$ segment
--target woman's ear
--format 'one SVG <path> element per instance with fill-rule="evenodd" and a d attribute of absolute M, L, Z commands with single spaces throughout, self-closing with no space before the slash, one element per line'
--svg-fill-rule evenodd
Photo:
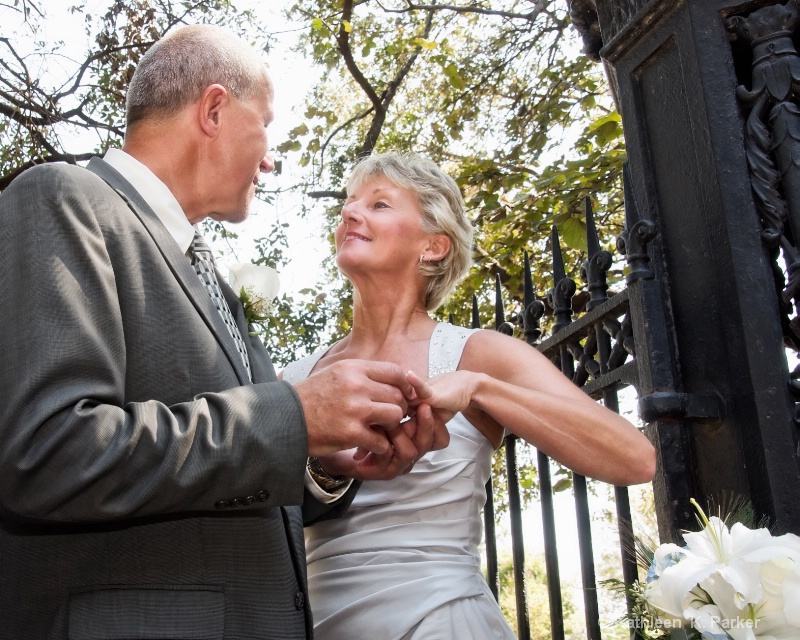
<path fill-rule="evenodd" d="M 439 261 L 445 258 L 451 249 L 451 241 L 449 237 L 443 234 L 438 234 L 431 237 L 426 247 L 425 254 L 427 261 L 434 262 Z"/>

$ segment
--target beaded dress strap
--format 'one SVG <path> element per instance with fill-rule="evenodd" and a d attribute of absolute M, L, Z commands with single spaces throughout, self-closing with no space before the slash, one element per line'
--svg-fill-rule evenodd
<path fill-rule="evenodd" d="M 283 370 L 283 380 L 289 382 L 295 382 L 304 380 L 310 375 L 311 371 L 319 360 L 329 351 L 331 346 L 321 348 L 315 352 L 299 360 L 294 361 L 287 365 Z"/>
<path fill-rule="evenodd" d="M 469 329 L 446 323 L 440 323 L 434 330 L 430 340 L 428 377 L 457 370 L 466 342 L 471 335 L 480 329 Z"/>

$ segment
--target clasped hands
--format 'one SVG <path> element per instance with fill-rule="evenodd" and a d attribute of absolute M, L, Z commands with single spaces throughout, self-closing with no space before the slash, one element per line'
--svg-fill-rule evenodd
<path fill-rule="evenodd" d="M 421 457 L 430 451 L 445 448 L 449 443 L 449 434 L 444 424 L 467 402 L 455 383 L 458 372 L 426 380 L 391 363 L 342 359 L 294 385 L 304 409 L 308 433 L 308 455 L 317 457 L 327 473 L 365 480 L 386 480 L 408 472 Z"/>

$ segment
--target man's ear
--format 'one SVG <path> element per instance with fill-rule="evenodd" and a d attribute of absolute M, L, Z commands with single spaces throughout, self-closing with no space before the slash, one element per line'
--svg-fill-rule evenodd
<path fill-rule="evenodd" d="M 198 111 L 197 113 L 198 123 L 201 129 L 207 136 L 215 138 L 219 133 L 222 123 L 223 109 L 230 101 L 230 97 L 226 88 L 218 84 L 214 84 L 208 86 L 203 92 L 201 96 L 198 100 Z"/>
<path fill-rule="evenodd" d="M 443 234 L 438 234 L 431 237 L 427 245 L 427 248 L 425 252 L 426 258 L 430 261 L 438 261 L 447 256 L 451 248 L 451 239 L 447 236 Z"/>

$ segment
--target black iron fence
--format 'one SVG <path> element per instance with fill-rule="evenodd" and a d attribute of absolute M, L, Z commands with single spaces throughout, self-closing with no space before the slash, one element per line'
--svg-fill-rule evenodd
<path fill-rule="evenodd" d="M 661 542 L 680 540 L 680 531 L 694 527 L 690 498 L 717 505 L 732 496 L 743 497 L 778 530 L 800 532 L 797 498 L 800 482 L 800 367 L 787 365 L 786 350 L 800 352 L 800 118 L 800 82 L 797 78 L 800 40 L 800 0 L 573 0 L 573 16 L 586 18 L 594 54 L 603 58 L 625 127 L 626 146 L 634 179 L 625 171 L 626 228 L 616 245 L 627 262 L 626 288 L 609 297 L 605 279 L 612 257 L 599 247 L 591 212 L 587 210 L 588 258 L 582 269 L 588 303 L 579 315 L 572 308 L 578 284 L 566 276 L 555 231 L 553 237 L 554 284 L 547 296 L 555 314 L 552 335 L 541 340 L 542 307 L 526 274 L 523 320 L 526 341 L 544 353 L 587 393 L 616 410 L 619 389 L 631 385 L 638 395 L 638 412 L 658 453 L 658 473 L 652 484 Z M 539 453 L 538 464 L 552 639 L 565 637 L 549 461 Z M 601 638 L 586 480 L 573 476 L 587 639 Z M 523 573 L 524 563 L 516 470 L 516 439 L 508 438 L 506 444 L 519 638 L 530 638 Z M 621 552 L 619 575 L 628 586 L 637 578 L 627 490 L 614 488 Z M 497 583 L 496 551 L 493 547 L 493 506 L 487 505 L 487 562 L 490 586 Z M 496 328 L 508 331 L 498 294 Z"/>
<path fill-rule="evenodd" d="M 647 253 L 647 243 L 656 234 L 653 225 L 640 219 L 630 188 L 626 170 L 626 228 L 616 244 L 628 263 L 627 286 L 609 298 L 606 276 L 613 263 L 612 254 L 600 248 L 590 201 L 586 200 L 586 218 L 588 257 L 581 270 L 588 299 L 583 314 L 577 315 L 573 310 L 572 299 L 578 291 L 578 284 L 566 275 L 557 230 L 552 229 L 552 243 L 554 286 L 546 294 L 553 313 L 552 335 L 542 340 L 541 320 L 546 305 L 534 295 L 529 260 L 525 254 L 523 330 L 526 341 L 538 349 L 560 368 L 563 373 L 587 393 L 614 411 L 619 411 L 618 392 L 625 386 L 633 386 L 640 395 L 639 409 L 647 416 L 649 406 L 659 400 L 651 393 L 643 396 L 641 389 L 649 391 L 648 385 L 640 382 L 649 378 L 650 358 L 637 356 L 637 343 L 647 345 L 648 338 L 635 336 L 632 307 L 641 307 L 646 296 L 650 317 L 657 317 L 662 308 L 661 297 L 653 294 L 659 287 Z M 551 639 L 557 640 L 565 638 L 565 631 L 550 460 L 545 454 L 537 451 L 537 466 L 550 617 Z M 522 513 L 517 464 L 518 437 L 510 434 L 504 442 L 508 488 L 508 501 L 517 615 L 517 634 L 521 640 L 531 638 L 525 578 L 525 557 L 522 530 Z M 593 552 L 589 493 L 585 476 L 572 474 L 581 574 L 581 586 L 587 638 L 593 640 L 601 638 L 597 580 Z M 627 487 L 613 487 L 620 544 L 619 578 L 628 588 L 637 580 L 637 570 L 630 502 Z M 499 582 L 492 480 L 487 485 L 487 504 L 484 512 L 488 582 L 497 598 Z M 514 328 L 505 318 L 499 279 L 496 284 L 495 329 L 510 335 Z M 679 477 L 680 483 L 687 483 L 681 466 L 665 474 Z M 473 327 L 481 326 L 475 300 L 473 306 Z M 666 331 L 656 332 L 656 337 L 667 338 Z M 654 331 L 648 330 L 649 342 L 654 339 Z M 679 466 L 683 458 L 676 456 Z M 629 612 L 633 602 L 627 601 Z"/>

